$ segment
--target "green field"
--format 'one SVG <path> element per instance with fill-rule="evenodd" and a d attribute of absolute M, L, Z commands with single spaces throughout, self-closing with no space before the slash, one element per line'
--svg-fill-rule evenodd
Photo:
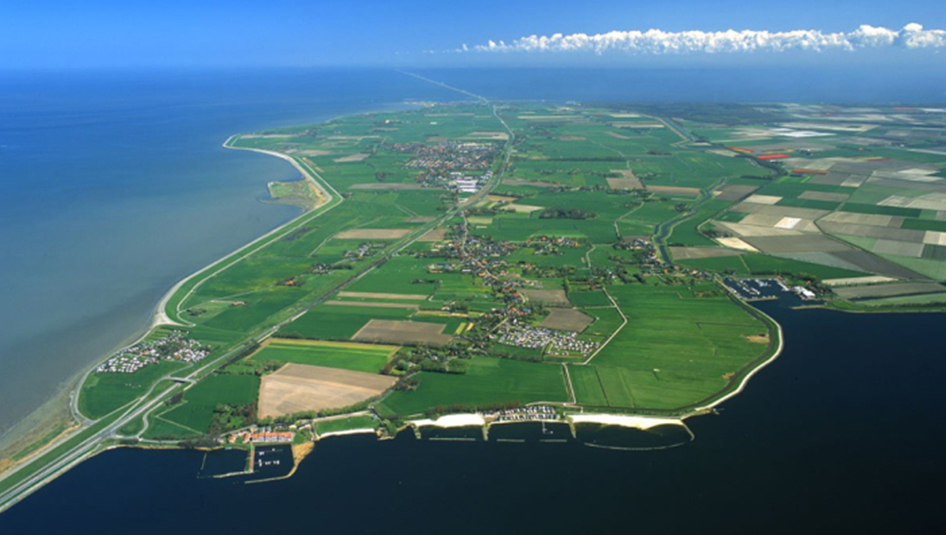
<path fill-rule="evenodd" d="M 162 377 L 184 367 L 183 363 L 171 362 L 161 362 L 157 364 L 146 366 L 133 374 L 115 373 L 91 373 L 80 391 L 78 407 L 84 416 L 94 419 L 99 418 L 129 403 L 145 393 Z"/>
<path fill-rule="evenodd" d="M 407 320 L 413 312 L 407 309 L 375 309 L 363 307 L 349 306 L 319 305 L 311 310 L 294 322 L 288 325 L 279 334 L 283 336 L 290 335 L 313 339 L 338 340 L 348 340 L 369 321 L 374 318 L 380 319 Z"/>
<path fill-rule="evenodd" d="M 339 418 L 328 420 L 319 421 L 316 425 L 316 430 L 320 435 L 348 431 L 358 429 L 374 429 L 378 428 L 379 424 L 378 420 L 370 416 L 363 415 L 344 418 Z"/>
<path fill-rule="evenodd" d="M 585 404 L 595 406 L 608 406 L 608 401 L 598 375 L 596 367 L 592 366 L 569 365 L 569 372 L 576 397 L 576 401 L 580 404 Z"/>
<path fill-rule="evenodd" d="M 417 390 L 404 392 L 395 391 L 381 402 L 381 411 L 405 416 L 420 413 L 440 407 L 455 405 L 471 406 L 512 402 L 567 401 L 564 377 L 561 366 L 554 364 L 532 363 L 486 357 L 475 357 L 470 362 L 469 371 L 464 375 L 453 375 L 424 372 L 420 374 L 420 384 Z"/>
<path fill-rule="evenodd" d="M 568 300 L 576 306 L 582 307 L 589 306 L 611 306 L 611 302 L 602 291 L 572 291 L 568 293 Z"/>
<path fill-rule="evenodd" d="M 840 209 L 845 212 L 884 215 L 899 216 L 911 218 L 919 218 L 921 214 L 921 210 L 917 209 L 891 206 L 885 206 L 846 202 Z"/>
<path fill-rule="evenodd" d="M 355 347 L 341 347 L 306 345 L 289 342 L 282 342 L 275 340 L 250 358 L 257 361 L 272 361 L 338 368 L 371 373 L 377 373 L 388 361 L 388 355 L 398 348 L 396 346 L 378 346 L 367 344 L 359 344 Z"/>
<path fill-rule="evenodd" d="M 629 408 L 668 410 L 691 405 L 712 396 L 726 387 L 729 381 L 723 376 L 735 373 L 761 356 L 767 345 L 750 342 L 745 337 L 767 333 L 767 326 L 750 315 L 727 297 L 700 297 L 684 288 L 666 287 L 620 286 L 612 288 L 611 292 L 628 318 L 628 323 L 592 362 L 609 406 Z M 587 398 L 600 400 L 601 396 L 590 388 L 582 391 Z M 699 290 L 710 291 L 719 289 L 707 284 Z"/>
<path fill-rule="evenodd" d="M 207 432 L 214 417 L 215 409 L 221 405 L 242 406 L 255 404 L 259 389 L 259 378 L 253 375 L 211 375 L 186 392 L 183 403 L 160 415 L 161 419 L 201 433 Z M 149 433 L 157 432 L 149 429 Z"/>

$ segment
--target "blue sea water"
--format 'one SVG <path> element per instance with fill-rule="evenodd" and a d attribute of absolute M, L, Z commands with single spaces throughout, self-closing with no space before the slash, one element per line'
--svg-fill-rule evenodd
<path fill-rule="evenodd" d="M 268 181 L 292 179 L 299 175 L 289 164 L 267 156 L 223 149 L 221 145 L 231 134 L 285 125 L 321 121 L 339 115 L 402 106 L 405 99 L 456 99 L 457 94 L 393 71 L 308 71 L 144 73 L 119 72 L 9 73 L 0 76 L 0 311 L 0 433 L 45 401 L 68 379 L 144 328 L 155 303 L 176 281 L 298 214 L 295 208 L 262 203 Z"/>

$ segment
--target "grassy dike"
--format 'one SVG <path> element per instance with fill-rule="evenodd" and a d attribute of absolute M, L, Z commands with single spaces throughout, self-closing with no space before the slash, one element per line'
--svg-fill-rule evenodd
<path fill-rule="evenodd" d="M 58 475 L 60 470 L 49 471 L 64 464 L 70 466 L 94 454 L 100 441 L 112 433 L 102 436 L 103 431 L 122 426 L 142 415 L 141 407 L 147 407 L 148 402 L 158 400 L 181 387 L 173 386 L 154 395 L 153 391 L 156 385 L 171 375 L 170 373 L 154 379 L 149 392 L 107 415 L 87 422 L 76 431 L 67 435 L 45 436 L 60 442 L 43 443 L 43 439 L 26 444 L 24 448 L 11 454 L 12 459 L 22 459 L 6 469 L 0 483 L 0 511 L 4 510 L 29 493 Z M 156 309 L 151 329 L 135 341 L 144 339 L 159 325 L 169 323 L 187 325 L 178 312 L 180 305 L 194 289 L 218 273 L 277 240 L 341 203 L 343 198 L 313 170 L 303 163 L 293 163 L 304 177 L 333 192 L 326 203 L 299 216 L 181 281 L 162 299 Z M 264 326 L 240 341 L 222 356 L 191 373 L 191 378 L 200 378 L 211 372 L 214 365 L 220 365 L 236 351 L 248 345 L 250 341 L 273 327 Z M 73 406 L 74 418 L 86 420 L 80 409 L 82 390 L 91 372 L 92 367 L 82 375 L 74 390 L 75 402 Z M 297 314 L 299 310 L 290 310 L 278 315 L 281 322 Z M 236 137 L 231 137 L 223 146 L 238 149 L 233 144 Z M 21 486 L 34 478 L 40 479 L 25 489 Z M 30 451 L 43 451 L 39 455 L 29 456 Z"/>

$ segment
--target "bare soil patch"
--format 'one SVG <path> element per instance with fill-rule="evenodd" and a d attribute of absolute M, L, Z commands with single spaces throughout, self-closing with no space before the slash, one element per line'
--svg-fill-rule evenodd
<path fill-rule="evenodd" d="M 632 170 L 624 169 L 613 169 L 609 172 L 621 175 L 620 177 L 611 177 L 607 178 L 608 185 L 612 189 L 639 189 L 643 188 L 642 183 Z"/>
<path fill-rule="evenodd" d="M 670 195 L 674 195 L 698 197 L 700 194 L 700 189 L 691 187 L 663 186 L 647 186 L 647 189 L 655 193 L 660 193 Z"/>
<path fill-rule="evenodd" d="M 275 373 L 262 377 L 259 399 L 260 416 L 264 418 L 279 416 L 302 412 L 346 407 L 379 395 L 396 383 L 396 378 L 362 372 L 290 363 Z"/>
<path fill-rule="evenodd" d="M 761 334 L 759 335 L 746 335 L 745 337 L 749 342 L 753 343 L 764 344 L 768 344 L 770 339 L 768 334 Z"/>
<path fill-rule="evenodd" d="M 508 133 L 504 132 L 488 132 L 480 131 L 478 132 L 474 132 L 462 137 L 467 138 L 477 138 L 502 141 L 509 139 Z"/>
<path fill-rule="evenodd" d="M 697 259 L 736 256 L 742 253 L 730 249 L 709 247 L 677 247 L 671 246 L 670 249 L 671 254 L 675 260 Z"/>
<path fill-rule="evenodd" d="M 374 299 L 416 300 L 426 300 L 428 296 L 424 294 L 402 294 L 390 293 L 342 291 L 338 293 L 339 297 L 361 298 Z"/>
<path fill-rule="evenodd" d="M 423 344 L 435 346 L 445 345 L 451 340 L 451 336 L 443 334 L 444 324 L 429 323 L 398 320 L 386 320 L 372 319 L 351 338 L 358 341 L 391 343 L 407 345 L 418 345 Z"/>
<path fill-rule="evenodd" d="M 529 213 L 541 210 L 544 208 L 539 206 L 511 203 L 503 206 L 502 209 L 516 212 L 517 213 Z"/>
<path fill-rule="evenodd" d="M 577 309 L 563 308 L 552 308 L 549 314 L 540 324 L 541 327 L 551 329 L 577 332 L 581 332 L 593 322 L 593 318 Z"/>
<path fill-rule="evenodd" d="M 419 305 L 415 304 L 405 303 L 377 302 L 345 301 L 335 300 L 330 300 L 325 302 L 326 305 L 351 306 L 377 308 L 389 308 L 418 309 Z"/>
<path fill-rule="evenodd" d="M 745 185 L 728 185 L 716 191 L 715 198 L 719 200 L 732 201 L 737 201 L 749 195 L 759 188 L 755 186 Z"/>
<path fill-rule="evenodd" d="M 333 159 L 333 162 L 338 163 L 360 162 L 371 156 L 366 153 L 356 153 L 341 158 Z"/>
<path fill-rule="evenodd" d="M 849 299 L 867 298 L 888 297 L 943 292 L 946 287 L 935 283 L 915 282 L 907 282 L 903 283 L 881 284 L 862 286 L 838 287 L 834 289 L 835 293 L 844 298 Z"/>
<path fill-rule="evenodd" d="M 783 199 L 781 196 L 763 195 L 756 194 L 758 195 L 753 195 L 746 199 L 745 202 L 750 203 L 770 205 L 774 205 Z"/>
<path fill-rule="evenodd" d="M 381 240 L 398 239 L 410 233 L 412 229 L 351 229 L 339 233 L 334 236 L 335 239 L 376 239 Z"/>
<path fill-rule="evenodd" d="M 429 231 L 422 236 L 417 240 L 420 242 L 436 242 L 445 240 L 447 229 L 445 228 L 436 228 Z"/>
<path fill-rule="evenodd" d="M 553 306 L 560 306 L 567 307 L 571 304 L 568 300 L 564 289 L 522 289 L 523 294 L 532 301 Z"/>

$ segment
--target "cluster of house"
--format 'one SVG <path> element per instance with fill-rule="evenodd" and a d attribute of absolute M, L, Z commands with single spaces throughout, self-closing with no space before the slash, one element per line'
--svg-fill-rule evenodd
<path fill-rule="evenodd" d="M 347 259 L 356 261 L 361 260 L 373 253 L 379 246 L 369 243 L 361 243 L 356 249 L 344 251 L 344 257 Z"/>
<path fill-rule="evenodd" d="M 186 338 L 184 331 L 174 331 L 160 339 L 149 342 L 143 342 L 124 349 L 96 368 L 97 373 L 134 373 L 147 365 L 156 364 L 162 360 L 186 362 L 190 363 L 197 362 L 205 358 L 210 352 L 206 349 L 202 348 L 196 340 Z"/>
<path fill-rule="evenodd" d="M 440 143 L 395 143 L 391 147 L 395 152 L 411 154 L 414 158 L 403 166 L 409 169 L 419 169 L 431 171 L 436 175 L 449 170 L 469 170 L 486 169 L 490 167 L 494 155 L 498 150 L 496 145 L 490 143 L 460 142 L 448 141 Z"/>
<path fill-rule="evenodd" d="M 263 430 L 252 432 L 248 430 L 244 430 L 231 434 L 227 439 L 230 444 L 239 443 L 247 444 L 252 443 L 289 443 L 293 441 L 294 433 L 290 432 Z"/>
<path fill-rule="evenodd" d="M 573 237 L 547 236 L 543 235 L 529 239 L 526 243 L 526 246 L 532 248 L 536 254 L 557 254 L 559 248 L 576 248 L 581 246 L 581 242 Z"/>
<path fill-rule="evenodd" d="M 559 420 L 559 415 L 551 406 L 531 406 L 499 411 L 495 415 L 495 421 L 499 422 L 506 421 L 525 421 L 546 420 L 550 421 Z"/>
<path fill-rule="evenodd" d="M 590 356 L 600 345 L 598 342 L 578 339 L 576 332 L 559 332 L 558 336 L 553 337 L 546 352 L 548 356 L 572 356 L 576 354 L 583 356 Z"/>
<path fill-rule="evenodd" d="M 539 327 L 526 326 L 528 327 L 509 327 L 498 338 L 499 343 L 512 346 L 534 349 L 541 349 L 548 348 L 547 353 L 552 356 L 566 356 L 578 354 L 582 356 L 590 355 L 600 345 L 596 342 L 581 340 L 577 339 L 577 333 L 561 331 Z"/>

